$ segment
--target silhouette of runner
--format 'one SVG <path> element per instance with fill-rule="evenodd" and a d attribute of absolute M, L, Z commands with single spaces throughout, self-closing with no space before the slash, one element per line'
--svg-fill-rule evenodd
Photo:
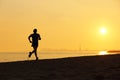
<path fill-rule="evenodd" d="M 37 33 L 37 29 L 34 29 L 33 32 L 33 34 L 29 35 L 28 39 L 31 44 L 32 42 L 33 51 L 31 53 L 30 51 L 28 57 L 30 58 L 33 53 L 35 53 L 36 60 L 38 60 L 37 52 L 38 44 L 38 40 L 41 40 L 40 34 Z"/>

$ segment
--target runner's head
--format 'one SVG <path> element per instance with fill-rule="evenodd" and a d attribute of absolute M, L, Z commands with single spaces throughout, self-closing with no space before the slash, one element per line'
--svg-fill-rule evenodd
<path fill-rule="evenodd" d="M 33 32 L 36 33 L 37 33 L 37 29 L 34 29 Z"/>

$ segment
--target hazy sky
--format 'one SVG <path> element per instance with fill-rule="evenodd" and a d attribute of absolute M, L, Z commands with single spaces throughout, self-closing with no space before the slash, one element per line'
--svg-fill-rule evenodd
<path fill-rule="evenodd" d="M 37 28 L 39 33 L 41 34 L 42 40 L 40 41 L 39 50 L 48 49 L 61 49 L 78 50 L 81 46 L 83 50 L 89 49 L 88 50 L 109 49 L 120 49 L 120 1 L 118 0 L 0 0 L 0 48 L 0 52 L 13 52 L 20 51 L 22 52 L 31 50 L 30 44 L 27 39 L 27 38 L 34 28 Z M 105 35 L 100 34 L 99 30 L 102 27 L 106 28 L 107 32 Z"/>

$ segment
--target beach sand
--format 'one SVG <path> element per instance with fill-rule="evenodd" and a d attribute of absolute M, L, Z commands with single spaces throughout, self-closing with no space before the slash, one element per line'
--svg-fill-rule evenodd
<path fill-rule="evenodd" d="M 120 55 L 105 55 L 103 56 L 95 56 L 77 57 L 68 58 L 56 59 L 50 59 L 34 61 L 35 60 L 29 61 L 24 61 L 8 62 L 0 63 L 0 80 L 120 80 Z"/>

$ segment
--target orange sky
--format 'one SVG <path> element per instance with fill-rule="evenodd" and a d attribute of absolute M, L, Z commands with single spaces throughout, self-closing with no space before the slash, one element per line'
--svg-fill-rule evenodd
<path fill-rule="evenodd" d="M 0 48 L 0 52 L 13 52 L 20 51 L 22 51 L 20 52 L 32 50 L 31 49 L 30 45 L 27 39 L 28 35 L 32 33 L 33 28 L 38 28 L 38 32 L 41 34 L 42 40 L 40 43 L 39 50 L 48 49 L 64 49 L 75 50 L 79 50 L 80 46 L 81 46 L 83 50 L 87 50 L 85 49 L 91 50 L 112 49 L 120 49 L 120 38 L 119 34 L 120 26 L 120 1 L 118 0 L 0 0 Z M 99 30 L 103 25 L 107 30 L 107 34 L 103 35 L 99 34 Z"/>

